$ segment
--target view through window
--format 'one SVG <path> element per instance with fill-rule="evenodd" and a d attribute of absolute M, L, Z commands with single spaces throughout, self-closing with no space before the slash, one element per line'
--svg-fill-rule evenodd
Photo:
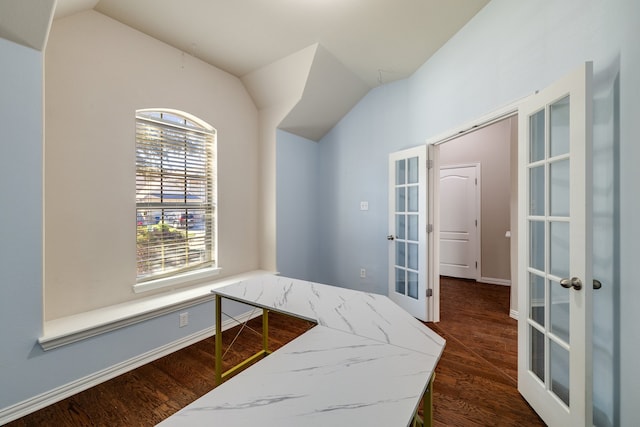
<path fill-rule="evenodd" d="M 215 157 L 216 133 L 212 127 L 187 114 L 169 110 L 138 110 L 136 114 L 136 165 L 137 283 L 170 276 L 188 271 L 216 266 L 215 234 L 216 230 L 216 161 Z"/>

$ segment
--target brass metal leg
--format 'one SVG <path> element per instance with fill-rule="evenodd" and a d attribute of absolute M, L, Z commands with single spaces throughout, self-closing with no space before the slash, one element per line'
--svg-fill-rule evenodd
<path fill-rule="evenodd" d="M 412 427 L 433 427 L 433 388 L 435 375 L 435 371 L 429 380 L 429 383 L 425 392 L 422 397 L 423 401 L 423 415 L 421 418 L 417 412 L 412 423 Z"/>
<path fill-rule="evenodd" d="M 222 304 L 221 299 L 223 298 L 219 295 L 216 295 L 215 300 L 215 370 L 215 375 L 216 387 L 222 383 Z"/>
<path fill-rule="evenodd" d="M 266 354 L 264 355 L 269 354 L 268 343 L 268 316 L 269 310 L 267 309 L 263 309 L 263 314 L 262 318 L 263 328 L 262 332 L 263 336 L 263 350 Z"/>
<path fill-rule="evenodd" d="M 268 316 L 269 310 L 263 308 L 263 349 L 257 353 L 240 363 L 224 372 L 223 371 L 222 356 L 223 358 L 222 347 L 222 297 L 217 294 L 215 300 L 216 308 L 215 320 L 216 324 L 215 329 L 215 375 L 216 385 L 220 385 L 226 379 L 236 374 L 252 364 L 257 360 L 264 357 L 270 353 L 268 346 Z"/>
<path fill-rule="evenodd" d="M 435 375 L 435 371 L 431 377 L 429 383 L 428 388 L 423 397 L 423 421 L 425 427 L 432 427 L 433 423 L 433 390 Z"/>

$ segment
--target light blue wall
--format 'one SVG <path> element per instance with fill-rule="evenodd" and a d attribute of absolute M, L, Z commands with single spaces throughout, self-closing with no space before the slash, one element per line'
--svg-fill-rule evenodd
<path fill-rule="evenodd" d="M 22 389 L 28 386 L 12 377 L 15 372 L 24 372 L 26 378 L 31 374 L 28 365 L 35 337 L 40 336 L 42 328 L 42 200 L 43 195 L 42 180 L 42 82 L 43 62 L 42 53 L 26 48 L 0 38 L 0 136 L 0 251 L 0 409 L 15 396 L 25 395 Z"/>
<path fill-rule="evenodd" d="M 2 367 L 0 372 L 3 385 L 0 389 L 0 409 L 23 401 L 104 371 L 192 334 L 212 326 L 215 312 L 214 304 L 210 302 L 180 310 L 189 312 L 189 326 L 182 328 L 178 328 L 178 314 L 174 313 L 71 344 L 44 352 L 37 341 L 40 335 L 41 312 L 31 317 L 39 326 L 31 325 L 30 330 L 14 331 L 8 335 L 2 335 L 8 342 L 7 348 L 14 347 L 16 351 L 10 359 L 12 365 L 8 368 Z"/>
<path fill-rule="evenodd" d="M 276 207 L 277 229 L 277 269 L 283 276 L 315 281 L 320 281 L 320 265 L 318 261 L 320 244 L 318 236 L 322 231 L 320 227 L 320 219 L 325 210 L 317 197 L 319 185 L 318 162 L 318 143 L 280 130 L 276 134 L 276 145 L 277 171 L 276 176 L 277 196 Z"/>
<path fill-rule="evenodd" d="M 323 213 L 320 222 L 322 232 L 318 237 L 321 243 L 322 282 L 382 294 L 387 294 L 387 286 L 388 216 L 388 156 L 390 152 L 418 145 L 421 141 L 411 141 L 408 134 L 407 81 L 399 81 L 373 90 L 319 143 L 319 155 L 320 185 L 319 198 Z M 360 211 L 361 201 L 368 202 L 369 210 Z M 360 268 L 366 269 L 366 278 L 360 278 Z"/>
<path fill-rule="evenodd" d="M 406 132 L 398 133 L 399 129 L 408 129 L 407 122 L 406 93 L 407 81 L 401 81 L 372 90 L 319 144 L 281 131 L 277 135 L 277 223 L 278 271 L 284 275 L 357 289 L 386 294 L 387 284 L 387 267 L 376 261 L 386 258 L 387 208 L 387 176 L 388 148 L 402 149 L 416 145 L 407 142 Z M 369 203 L 369 211 L 360 211 L 360 204 L 363 200 Z M 360 268 L 365 268 L 367 278 L 360 278 Z"/>
<path fill-rule="evenodd" d="M 605 284 L 594 296 L 594 355 L 595 415 L 598 425 L 631 425 L 640 418 L 640 406 L 632 399 L 640 394 L 640 370 L 634 359 L 640 352 L 640 335 L 636 333 L 640 318 L 636 306 L 640 299 L 635 256 L 639 253 L 637 214 L 640 202 L 633 183 L 640 182 L 640 171 L 635 165 L 640 153 L 635 123 L 640 115 L 640 57 L 636 27 L 640 6 L 635 0 L 527 1 L 494 0 L 409 79 L 374 89 L 328 134 L 320 141 L 318 153 L 319 183 L 318 201 L 322 211 L 315 234 L 309 240 L 321 242 L 317 259 L 322 282 L 386 294 L 387 272 L 387 157 L 390 152 L 424 143 L 427 139 L 491 112 L 543 88 L 589 60 L 594 61 L 594 275 Z M 359 210 L 359 201 L 368 201 L 370 209 L 366 213 Z M 360 267 L 366 268 L 369 277 L 363 280 L 358 277 Z M 295 178 L 281 174 L 279 182 Z M 283 238 L 277 246 L 289 244 Z M 279 211 L 288 209 L 279 205 Z"/>

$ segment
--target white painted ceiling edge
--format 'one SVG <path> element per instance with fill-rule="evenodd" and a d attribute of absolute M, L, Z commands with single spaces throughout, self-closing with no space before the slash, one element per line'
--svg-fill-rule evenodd
<path fill-rule="evenodd" d="M 286 94 L 300 91 L 300 83 L 304 81 L 300 98 L 278 128 L 315 141 L 320 139 L 372 88 L 392 81 L 407 78 L 487 4 L 490 0 L 320 0 L 207 0 L 191 0 L 57 0 L 54 19 L 58 19 L 89 9 L 93 9 L 232 74 L 242 79 L 258 108 L 265 108 L 283 94 L 273 94 L 275 88 L 266 86 L 278 81 L 278 77 L 264 78 L 279 68 L 278 63 L 289 56 L 312 55 L 309 67 L 291 81 L 291 70 L 285 74 L 290 78 L 281 82 L 289 88 L 278 87 Z M 41 38 L 40 51 L 45 47 L 49 26 L 33 21 L 30 36 L 36 40 L 18 40 L 7 31 L 0 19 L 0 36 L 35 48 Z M 49 4 L 55 0 L 9 1 L 15 10 L 17 4 Z M 38 16 L 32 9 L 31 17 Z"/>

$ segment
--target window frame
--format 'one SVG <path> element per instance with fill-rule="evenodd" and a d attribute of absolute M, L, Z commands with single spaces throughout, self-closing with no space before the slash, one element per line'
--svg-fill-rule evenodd
<path fill-rule="evenodd" d="M 178 286 L 218 274 L 217 209 L 217 131 L 211 125 L 186 112 L 164 108 L 138 109 L 135 114 L 136 184 L 136 278 L 133 288 L 136 293 L 172 286 Z M 196 211 L 203 226 L 203 233 L 195 232 L 189 225 L 189 220 Z M 184 166 L 164 160 L 177 153 L 184 155 Z M 171 267 L 165 266 L 172 258 L 165 253 L 170 246 L 178 254 L 173 259 L 177 266 Z M 140 264 L 139 251 L 159 250 L 160 255 L 151 255 L 147 252 L 144 264 Z M 184 231 L 178 230 L 179 224 L 171 228 L 169 212 L 173 214 L 174 220 L 182 224 L 182 215 L 185 219 Z M 189 266 L 191 257 L 190 249 L 194 243 L 198 244 L 198 257 Z M 178 241 L 169 243 L 162 236 L 169 232 Z M 161 235 L 158 242 L 150 242 L 151 235 Z M 148 270 L 140 271 L 151 264 L 157 264 Z M 140 215 L 144 210 L 144 221 L 140 224 Z M 139 242 L 147 238 L 147 244 Z M 172 176 L 171 181 L 163 177 Z"/>

